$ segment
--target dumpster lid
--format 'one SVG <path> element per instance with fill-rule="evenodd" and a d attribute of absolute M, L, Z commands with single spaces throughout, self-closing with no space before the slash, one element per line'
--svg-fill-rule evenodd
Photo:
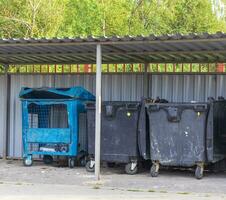
<path fill-rule="evenodd" d="M 20 92 L 19 97 L 22 99 L 78 99 L 83 100 L 94 101 L 95 100 L 95 96 L 87 90 L 82 87 L 78 86 L 74 87 L 66 88 L 58 88 L 48 87 L 36 88 L 22 87 Z"/>

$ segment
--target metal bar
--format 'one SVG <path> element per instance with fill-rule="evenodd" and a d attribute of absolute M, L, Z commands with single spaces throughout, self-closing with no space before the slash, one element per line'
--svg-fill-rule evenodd
<path fill-rule="evenodd" d="M 90 61 L 83 62 L 81 61 L 77 62 L 73 60 L 69 61 L 70 60 L 58 62 L 47 60 L 45 61 L 47 62 L 41 62 L 37 60 L 37 62 L 31 62 L 29 61 L 25 63 L 26 62 L 6 62 L 8 63 L 3 62 L 0 61 L 0 64 L 4 64 L 2 65 L 9 63 L 11 65 L 19 65 L 17 64 L 24 65 L 29 65 L 36 64 L 34 65 L 45 64 L 51 64 L 49 65 L 56 64 L 87 64 L 87 62 L 91 63 L 89 64 L 94 64 L 96 63 L 90 60 Z M 202 60 L 200 59 L 192 59 L 194 60 L 186 59 L 180 59 L 174 60 L 168 59 L 170 60 L 164 60 L 164 62 L 165 63 L 217 63 L 215 62 L 224 63 L 226 62 L 226 56 L 225 59 L 214 59 L 210 61 L 210 60 L 207 62 L 207 60 L 203 58 Z M 118 59 L 118 61 L 113 60 L 109 60 L 106 62 L 101 62 L 104 64 L 129 64 L 136 63 L 136 60 L 122 60 Z M 163 60 L 159 59 L 154 60 L 150 58 L 151 59 L 146 59 L 147 62 L 154 63 L 162 63 L 163 61 Z"/>
<path fill-rule="evenodd" d="M 101 84 L 102 66 L 102 60 L 101 49 L 101 45 L 99 44 L 97 44 L 96 49 L 96 112 L 95 131 L 95 176 L 96 180 L 100 180 L 100 153 L 101 135 Z"/>
<path fill-rule="evenodd" d="M 25 46 L 74 46 L 83 45 L 81 46 L 103 44 L 107 45 L 118 44 L 147 44 L 166 43 L 164 44 L 171 43 L 188 43 L 207 42 L 218 42 L 225 41 L 225 38 L 223 38 L 219 37 L 219 38 L 204 38 L 192 39 L 194 38 L 188 39 L 177 39 L 161 40 L 159 39 L 155 40 L 149 39 L 147 40 L 143 39 L 135 41 L 126 40 L 128 41 L 116 40 L 114 41 L 108 38 L 108 40 L 107 41 L 95 40 L 93 38 L 93 41 L 84 41 L 80 40 L 76 41 L 69 41 L 61 42 L 63 41 L 59 39 L 58 41 L 52 42 L 37 42 L 42 40 L 35 40 L 34 42 L 32 41 L 29 43 L 1 43 L 0 46 L 4 46 L 8 47 L 10 46 L 14 47 Z"/>
<path fill-rule="evenodd" d="M 10 74 L 7 73 L 9 67 L 7 64 L 6 69 L 5 75 L 6 77 L 6 106 L 5 110 L 6 114 L 6 118 L 5 122 L 6 120 L 5 127 L 5 131 L 3 139 L 3 159 L 6 159 L 7 158 L 8 150 L 7 152 L 9 138 L 10 126 L 10 99 L 11 85 Z"/>
<path fill-rule="evenodd" d="M 166 51 L 168 50 L 162 51 L 126 51 L 128 52 L 120 51 L 106 52 L 102 55 L 113 55 L 124 56 L 131 55 L 131 59 L 133 55 L 151 55 L 168 56 L 172 56 L 177 57 L 178 55 L 193 56 L 198 54 L 202 55 L 211 54 L 212 56 L 220 54 L 224 54 L 226 53 L 226 49 L 222 50 L 199 50 L 183 51 L 179 50 L 175 51 Z M 57 58 L 59 58 L 59 56 L 92 56 L 96 55 L 94 53 L 96 52 L 81 52 L 73 53 L 75 52 L 59 53 L 45 53 L 39 52 L 41 53 L 12 53 L 10 54 L 6 53 L 2 53 L 0 54 L 2 58 L 11 58 L 9 59 L 16 57 L 17 60 L 19 56 L 22 59 L 26 60 L 28 56 L 29 59 L 32 55 L 32 57 L 37 57 L 33 59 L 41 59 L 39 58 L 47 59 L 44 57 L 48 57 L 46 58 L 53 56 Z M 141 59 L 143 58 L 138 58 Z"/>

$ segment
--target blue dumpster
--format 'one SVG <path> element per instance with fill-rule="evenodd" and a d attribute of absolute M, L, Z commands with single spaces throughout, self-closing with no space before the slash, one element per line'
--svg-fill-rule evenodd
<path fill-rule="evenodd" d="M 33 162 L 31 157 L 34 155 L 42 155 L 45 163 L 47 164 L 52 162 L 54 156 L 68 156 L 68 163 L 69 167 L 74 167 L 75 162 L 75 158 L 80 150 L 78 142 L 79 140 L 79 114 L 85 111 L 84 103 L 88 101 L 94 101 L 96 97 L 82 87 L 60 88 L 26 88 L 21 89 L 19 96 L 22 102 L 22 127 L 23 149 L 23 158 L 25 166 L 31 166 Z"/>

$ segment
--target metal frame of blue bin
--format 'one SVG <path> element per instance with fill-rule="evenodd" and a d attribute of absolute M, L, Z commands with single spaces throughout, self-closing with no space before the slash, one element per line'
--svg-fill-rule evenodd
<path fill-rule="evenodd" d="M 69 167 L 74 167 L 75 163 L 75 158 L 78 154 L 78 133 L 79 129 L 78 124 L 79 113 L 85 112 L 84 101 L 94 101 L 96 97 L 82 87 L 74 87 L 70 88 L 22 88 L 19 96 L 20 96 L 22 103 L 22 120 L 23 128 L 22 132 L 23 138 L 23 157 L 25 166 L 31 166 L 33 162 L 31 157 L 34 155 L 43 155 L 44 160 L 47 163 L 51 161 L 52 156 L 69 156 L 68 163 Z M 39 127 L 31 128 L 29 124 L 29 105 L 33 104 L 40 106 L 47 107 L 51 105 L 64 105 L 66 106 L 68 126 L 63 128 L 53 128 Z M 68 149 L 64 151 L 45 151 L 47 150 L 40 151 L 40 146 L 49 144 L 67 145 Z M 30 144 L 38 144 L 39 146 L 38 150 L 30 150 L 29 147 Z M 42 114 L 38 113 L 38 121 Z"/>

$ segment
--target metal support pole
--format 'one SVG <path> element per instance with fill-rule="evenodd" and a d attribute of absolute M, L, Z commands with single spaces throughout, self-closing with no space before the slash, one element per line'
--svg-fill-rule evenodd
<path fill-rule="evenodd" d="M 145 63 L 144 66 L 144 68 L 145 72 L 144 70 L 143 85 L 143 95 L 144 97 L 148 97 L 149 95 L 149 78 L 147 70 L 148 70 L 149 63 Z"/>
<path fill-rule="evenodd" d="M 6 88 L 5 86 L 6 91 L 5 96 L 6 94 L 5 98 L 6 102 L 5 108 L 3 112 L 4 114 L 5 112 L 5 124 L 3 140 L 3 159 L 6 159 L 7 157 L 8 140 L 9 130 L 10 124 L 9 120 L 10 121 L 10 90 L 10 75 L 8 73 L 8 65 L 3 66 L 5 67 L 5 78 Z"/>
<path fill-rule="evenodd" d="M 95 174 L 96 180 L 100 180 L 100 152 L 101 134 L 101 83 L 102 65 L 101 46 L 100 44 L 97 44 L 96 49 L 96 112 L 95 131 Z"/>

